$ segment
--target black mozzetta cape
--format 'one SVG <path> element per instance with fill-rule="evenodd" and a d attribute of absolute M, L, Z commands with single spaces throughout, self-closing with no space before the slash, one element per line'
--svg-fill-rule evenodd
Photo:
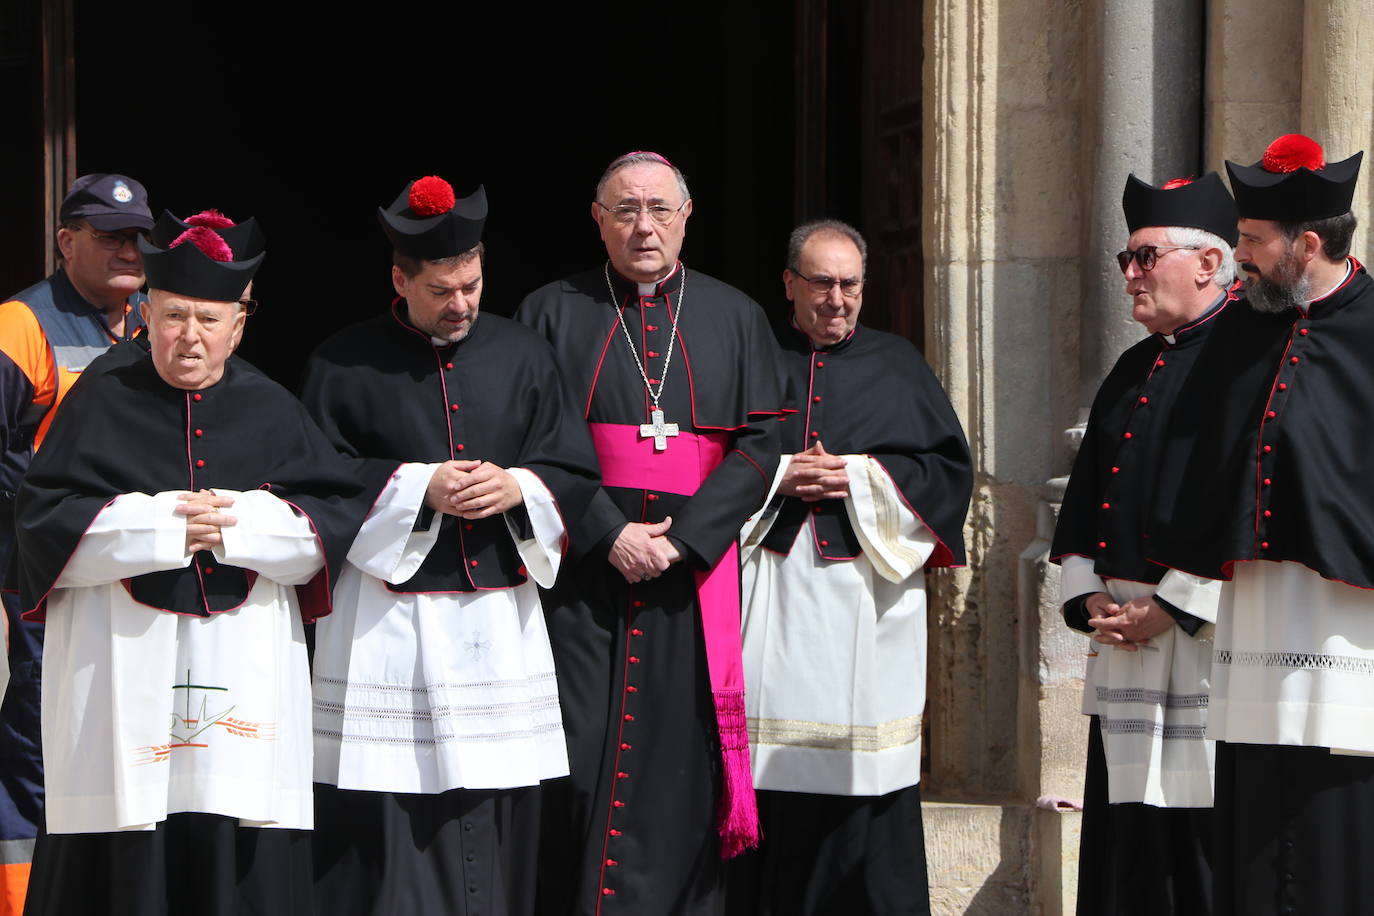
<path fill-rule="evenodd" d="M 815 350 L 808 337 L 790 321 L 776 325 L 789 392 L 799 409 L 782 423 L 784 453 L 801 452 L 818 440 L 832 454 L 869 454 L 883 466 L 909 507 L 933 533 L 939 542 L 927 565 L 935 568 L 965 564 L 963 528 L 972 488 L 971 459 L 963 429 L 942 387 L 917 349 L 906 339 L 858 325 L 841 343 Z M 785 498 L 762 546 L 779 553 L 789 553 L 802 527 L 808 528 L 808 539 L 821 556 L 835 560 L 852 559 L 862 552 L 841 499 L 808 503 L 796 498 Z"/>
<path fill-rule="evenodd" d="M 1058 563 L 1066 554 L 1092 558 L 1097 576 L 1156 584 L 1167 570 L 1148 561 L 1145 531 L 1158 489 L 1172 493 L 1177 484 L 1167 482 L 1166 475 L 1181 472 L 1177 443 L 1171 442 L 1167 423 L 1207 340 L 1226 312 L 1247 308 L 1235 305 L 1235 293 L 1228 293 L 1203 315 L 1169 335 L 1152 334 L 1126 350 L 1098 389 L 1062 503 L 1051 549 L 1051 560 Z"/>
<path fill-rule="evenodd" d="M 684 432 L 732 432 L 731 451 L 691 498 L 651 493 L 648 506 L 643 489 L 601 488 L 585 514 L 573 522 L 572 552 L 582 557 L 595 549 L 601 559 L 628 520 L 655 522 L 670 514 L 674 518 L 669 535 L 690 549 L 696 566 L 709 568 L 738 536 L 738 528 L 762 500 L 779 460 L 775 418 L 784 411 L 773 336 L 758 305 L 737 290 L 697 271 L 686 270 L 686 288 L 682 289 L 684 270 L 680 265 L 647 296 L 639 296 L 637 286 L 611 271 L 616 298 L 647 375 L 657 389 L 665 365 L 680 290 L 685 296 L 675 345 L 660 403 L 667 422 L 678 423 Z M 516 318 L 553 343 L 561 369 L 580 413 L 590 422 L 637 424 L 648 422 L 651 403 L 619 323 L 602 267 L 536 289 L 522 304 Z"/>
<path fill-rule="evenodd" d="M 218 384 L 195 392 L 168 386 L 157 374 L 144 338 L 118 345 L 93 362 L 73 388 L 24 481 L 17 498 L 21 596 L 27 616 L 42 617 L 42 604 L 90 524 L 111 499 L 123 494 L 223 488 L 244 491 L 266 488 L 307 516 L 322 544 L 326 560 L 324 570 L 300 590 L 303 617 L 309 620 L 329 613 L 329 593 L 357 530 L 392 469 L 379 466 L 368 473 L 339 457 L 294 397 L 241 359 L 230 357 Z M 135 601 L 163 610 L 202 616 L 234 609 L 243 603 L 256 577 L 253 571 L 219 563 L 209 551 L 199 551 L 188 568 L 141 575 L 123 582 Z"/>
<path fill-rule="evenodd" d="M 1178 455 L 1178 492 L 1158 501 L 1150 528 L 1149 558 L 1156 563 L 1213 578 L 1229 579 L 1235 562 L 1258 560 L 1298 562 L 1326 578 L 1366 588 L 1374 587 L 1374 438 L 1370 428 L 1374 403 L 1374 284 L 1360 265 L 1351 258 L 1352 273 L 1341 287 L 1304 309 L 1266 316 L 1240 304 L 1227 309 L 1213 330 L 1175 410 L 1170 434 L 1188 447 Z"/>
<path fill-rule="evenodd" d="M 549 345 L 523 326 L 498 315 L 482 314 L 462 341 L 438 346 L 407 322 L 404 300 L 398 300 L 389 312 L 340 331 L 323 343 L 307 362 L 301 398 L 336 447 L 348 456 L 430 464 L 454 459 L 490 461 L 502 467 L 522 467 L 535 474 L 552 493 L 567 524 L 579 517 L 599 484 L 599 472 L 587 428 L 568 400 Z M 527 578 L 503 515 L 469 521 L 444 514 L 438 540 L 417 573 L 405 583 L 387 587 L 396 592 L 467 592 L 516 586 Z"/>

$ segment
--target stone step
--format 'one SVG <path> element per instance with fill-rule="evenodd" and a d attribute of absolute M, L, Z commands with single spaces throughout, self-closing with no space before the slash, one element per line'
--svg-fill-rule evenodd
<path fill-rule="evenodd" d="M 1077 812 L 1042 809 L 1025 805 L 1006 805 L 927 801 L 922 805 L 930 887 L 932 916 L 1055 916 L 1074 913 L 1080 816 Z M 1043 862 L 1041 874 L 1035 874 L 1032 862 Z"/>

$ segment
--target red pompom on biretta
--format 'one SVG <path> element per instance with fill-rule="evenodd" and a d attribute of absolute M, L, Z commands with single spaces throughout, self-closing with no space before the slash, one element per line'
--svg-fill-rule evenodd
<path fill-rule="evenodd" d="M 197 248 L 210 259 L 221 262 L 228 262 L 233 260 L 233 253 L 230 247 L 220 235 L 212 229 L 204 226 L 193 226 L 173 240 L 168 250 L 175 248 L 184 243 L 189 242 Z"/>
<path fill-rule="evenodd" d="M 185 220 L 186 225 L 203 227 L 214 230 L 232 227 L 236 225 L 234 221 L 216 209 L 210 208 L 189 217 Z"/>
<path fill-rule="evenodd" d="M 448 182 L 437 176 L 427 176 L 415 181 L 410 190 L 408 200 L 410 208 L 416 215 L 424 217 L 439 215 L 451 211 L 456 203 L 456 196 L 452 187 Z"/>
<path fill-rule="evenodd" d="M 1304 135 L 1295 133 L 1281 136 L 1272 142 L 1264 152 L 1261 162 L 1263 168 L 1270 173 L 1291 173 L 1302 167 L 1316 172 L 1326 166 L 1322 147 L 1313 139 Z"/>
<path fill-rule="evenodd" d="M 1182 177 L 1170 179 L 1161 186 L 1161 190 L 1171 190 L 1189 185 L 1195 180 L 1193 177 Z"/>

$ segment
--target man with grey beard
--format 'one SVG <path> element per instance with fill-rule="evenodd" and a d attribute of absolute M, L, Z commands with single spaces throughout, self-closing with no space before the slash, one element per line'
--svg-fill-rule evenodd
<path fill-rule="evenodd" d="M 1287 135 L 1276 140 L 1253 167 L 1226 163 L 1240 216 L 1237 255 L 1252 308 L 1227 310 L 1212 333 L 1173 418 L 1178 441 L 1194 443 L 1182 466 L 1177 495 L 1160 503 L 1150 530 L 1150 559 L 1162 565 L 1225 581 L 1218 608 L 1207 736 L 1217 740 L 1213 864 L 1215 913 L 1365 913 L 1374 894 L 1374 877 L 1364 852 L 1374 840 L 1374 597 L 1374 454 L 1368 433 L 1374 398 L 1374 283 L 1348 251 L 1355 223 L 1351 206 L 1362 153 L 1329 165 L 1319 144 L 1303 135 Z"/>

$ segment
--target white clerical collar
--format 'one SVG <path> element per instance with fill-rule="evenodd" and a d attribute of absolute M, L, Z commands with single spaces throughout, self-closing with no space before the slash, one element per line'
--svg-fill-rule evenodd
<path fill-rule="evenodd" d="M 1172 332 L 1160 335 L 1168 344 L 1172 345 L 1176 344 L 1176 335 L 1181 331 L 1193 328 L 1217 312 L 1228 299 L 1228 292 L 1223 290 L 1219 296 L 1201 313 L 1196 318 L 1184 323 Z"/>
<path fill-rule="evenodd" d="M 1347 283 L 1350 279 L 1353 268 L 1351 260 L 1347 257 L 1345 271 L 1341 279 L 1329 289 L 1321 295 L 1307 301 L 1307 306 L 1326 298 Z"/>
<path fill-rule="evenodd" d="M 657 295 L 660 287 L 676 274 L 681 268 L 681 262 L 679 261 L 674 264 L 673 269 L 666 275 L 658 280 L 646 283 L 641 282 L 637 284 L 637 292 L 640 297 L 651 297 Z"/>

